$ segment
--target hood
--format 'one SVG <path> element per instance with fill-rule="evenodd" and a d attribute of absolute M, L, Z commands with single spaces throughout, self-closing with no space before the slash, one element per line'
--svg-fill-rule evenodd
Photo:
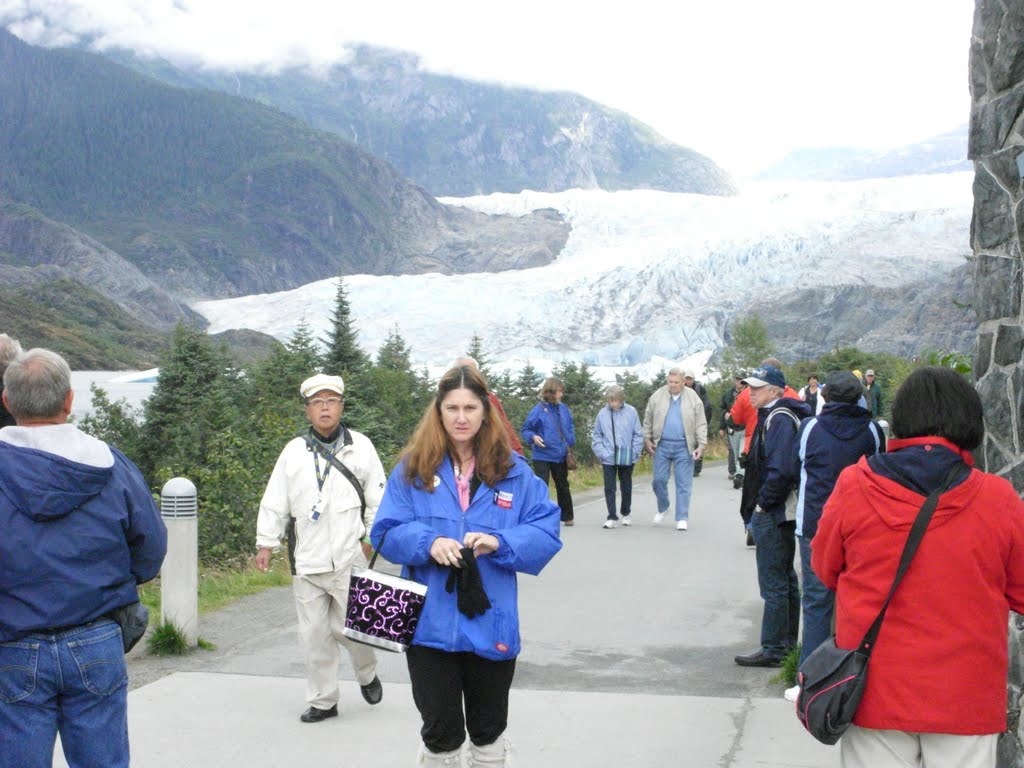
<path fill-rule="evenodd" d="M 18 511 L 35 521 L 42 522 L 63 518 L 102 491 L 113 473 L 113 456 L 106 444 L 81 432 L 71 424 L 40 427 L 8 427 L 0 432 L 0 491 Z"/>
<path fill-rule="evenodd" d="M 817 424 L 831 435 L 842 440 L 849 440 L 863 434 L 871 420 L 871 413 L 864 408 L 855 404 L 841 403 L 827 403 L 817 418 Z"/>
<path fill-rule="evenodd" d="M 891 529 L 909 532 L 926 498 L 926 489 L 907 487 L 908 476 L 901 476 L 898 480 L 886 473 L 873 471 L 867 457 L 862 457 L 856 466 L 861 486 L 874 513 Z M 981 489 L 980 475 L 975 471 L 969 477 L 943 494 L 940 498 L 930 526 L 939 526 L 954 517 L 970 504 Z M 928 472 L 929 480 L 937 478 L 927 491 L 939 486 L 945 478 L 954 462 L 941 468 L 934 466 Z M 892 458 L 888 453 L 870 458 L 872 467 L 881 457 Z"/>

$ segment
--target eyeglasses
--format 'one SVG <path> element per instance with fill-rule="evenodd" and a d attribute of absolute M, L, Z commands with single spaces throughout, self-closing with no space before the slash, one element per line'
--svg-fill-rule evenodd
<path fill-rule="evenodd" d="M 325 406 L 335 407 L 342 403 L 342 398 L 338 397 L 330 397 L 326 398 L 316 398 L 305 401 L 307 405 L 311 405 L 317 408 L 321 408 Z"/>

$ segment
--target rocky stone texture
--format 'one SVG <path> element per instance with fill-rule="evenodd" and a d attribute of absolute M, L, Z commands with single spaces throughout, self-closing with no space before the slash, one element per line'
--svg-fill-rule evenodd
<path fill-rule="evenodd" d="M 975 264 L 974 304 L 980 321 L 974 368 L 978 389 L 985 405 L 986 441 L 978 456 L 985 470 L 1006 477 L 1020 491 L 1024 491 L 1024 317 L 1021 310 L 1022 276 L 1022 245 L 1024 241 L 1024 71 L 1024 3 L 999 0 L 977 0 L 970 56 L 970 81 L 972 100 L 969 145 L 970 158 L 975 161 L 974 210 L 971 233 Z M 1000 739 L 997 765 L 1007 768 L 1024 768 L 1024 734 L 1020 718 L 1024 693 L 1024 617 L 1013 615 L 1010 622 L 1010 656 L 1008 730 Z"/>

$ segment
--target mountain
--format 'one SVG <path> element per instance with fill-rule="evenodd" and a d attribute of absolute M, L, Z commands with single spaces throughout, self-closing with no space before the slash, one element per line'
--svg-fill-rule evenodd
<path fill-rule="evenodd" d="M 633 366 L 657 357 L 675 360 L 722 348 L 729 340 L 732 320 L 756 312 L 764 319 L 773 343 L 787 359 L 811 358 L 838 346 L 857 344 L 866 350 L 911 355 L 927 347 L 949 347 L 966 352 L 973 348 L 973 311 L 961 305 L 970 299 L 969 239 L 973 173 L 960 173 L 852 182 L 755 185 L 734 197 L 713 197 L 644 191 L 499 194 L 448 201 L 489 213 L 521 214 L 534 209 L 557 209 L 572 226 L 572 234 L 557 260 L 540 268 L 489 275 L 347 276 L 348 297 L 363 346 L 374 353 L 397 323 L 416 364 L 443 365 L 465 350 L 473 334 L 479 334 L 492 361 L 580 359 L 592 365 Z M 215 331 L 244 326 L 286 340 L 304 318 L 322 336 L 335 294 L 334 281 L 326 280 L 277 294 L 194 304 Z"/>
<path fill-rule="evenodd" d="M 126 51 L 106 51 L 106 55 L 139 71 L 175 85 L 216 90 L 250 98 L 275 107 L 316 127 L 338 134 L 389 163 L 432 194 L 458 196 L 523 190 L 560 191 L 573 188 L 614 190 L 647 189 L 717 195 L 733 194 L 737 190 L 729 175 L 707 157 L 670 142 L 630 116 L 571 93 L 551 93 L 478 82 L 423 71 L 417 55 L 360 45 L 354 49 L 350 60 L 317 75 L 299 67 L 272 74 L 218 71 L 141 57 Z"/>
<path fill-rule="evenodd" d="M 880 152 L 853 148 L 831 147 L 798 150 L 791 153 L 777 164 L 761 172 L 755 178 L 760 181 L 800 180 L 805 181 L 849 181 L 876 178 L 888 178 L 924 174 L 939 174 L 973 170 L 973 165 L 967 158 L 968 125 L 964 124 L 956 129 L 923 141 Z"/>
<path fill-rule="evenodd" d="M 548 263 L 561 250 L 569 228 L 553 211 L 532 212 L 526 217 L 493 216 L 441 204 L 390 166 L 349 142 L 251 100 L 205 90 L 188 90 L 163 84 L 95 55 L 76 50 L 35 48 L 0 29 L 0 200 L 26 205 L 106 246 L 173 295 L 192 298 L 249 294 L 289 288 L 337 274 L 456 273 L 520 268 Z"/>

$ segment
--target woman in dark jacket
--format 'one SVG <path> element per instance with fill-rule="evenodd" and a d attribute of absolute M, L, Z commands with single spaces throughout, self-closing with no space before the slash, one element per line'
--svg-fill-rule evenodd
<path fill-rule="evenodd" d="M 1006 728 L 1007 629 L 1010 610 L 1024 611 L 1024 504 L 1007 480 L 969 468 L 984 431 L 981 398 L 964 378 L 948 368 L 928 367 L 914 371 L 899 390 L 892 405 L 892 433 L 886 453 L 870 456 L 843 471 L 824 509 L 812 546 L 812 567 L 823 583 L 836 592 L 836 642 L 840 648 L 855 649 L 873 622 L 891 586 L 910 529 L 927 495 L 941 486 L 954 468 L 963 473 L 941 497 L 919 548 L 891 602 L 872 654 L 866 689 L 851 727 L 841 741 L 840 765 L 846 768 L 886 768 L 890 766 L 995 766 L 997 738 Z"/>
<path fill-rule="evenodd" d="M 531 447 L 534 473 L 546 484 L 553 477 L 562 521 L 567 526 L 574 526 L 574 513 L 568 478 L 567 456 L 570 448 L 576 443 L 572 415 L 568 407 L 561 402 L 564 394 L 564 384 L 561 379 L 552 376 L 547 378 L 542 385 L 539 402 L 531 411 L 524 422 L 521 432 L 524 442 Z"/>

